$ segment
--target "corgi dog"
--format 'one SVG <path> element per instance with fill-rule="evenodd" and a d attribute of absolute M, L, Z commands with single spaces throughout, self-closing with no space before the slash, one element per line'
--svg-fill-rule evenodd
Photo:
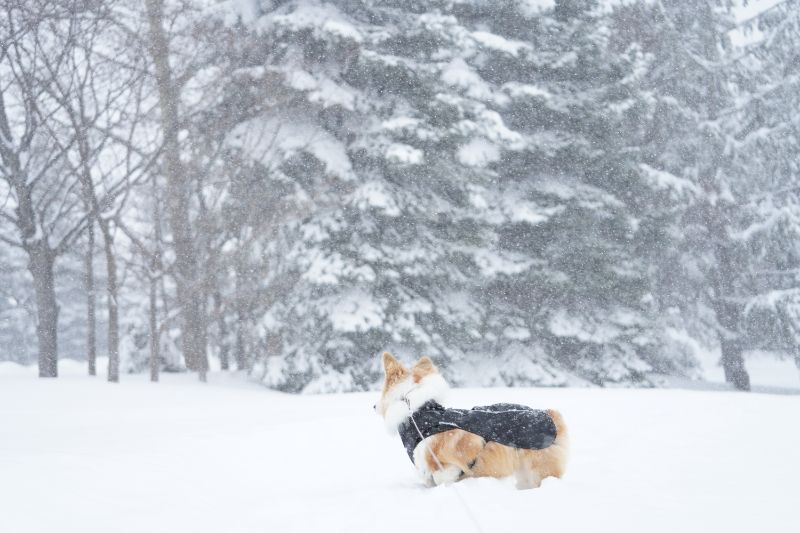
<path fill-rule="evenodd" d="M 441 403 L 449 387 L 430 358 L 422 357 L 409 369 L 386 351 L 383 355 L 385 379 L 381 397 L 374 409 L 383 417 L 389 432 L 399 433 L 407 452 L 418 472 L 428 486 L 446 484 L 472 477 L 516 478 L 517 488 L 524 489 L 538 487 L 543 479 L 550 476 L 561 478 L 566 466 L 568 446 L 567 429 L 561 414 L 554 410 L 541 411 L 513 404 L 500 404 L 467 410 L 444 408 Z"/>

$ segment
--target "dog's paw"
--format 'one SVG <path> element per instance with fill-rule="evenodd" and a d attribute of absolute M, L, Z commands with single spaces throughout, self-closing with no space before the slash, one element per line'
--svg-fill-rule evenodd
<path fill-rule="evenodd" d="M 459 480 L 462 474 L 462 470 L 456 466 L 452 465 L 448 465 L 432 473 L 433 480 L 437 486 L 440 485 L 453 483 Z"/>
<path fill-rule="evenodd" d="M 516 487 L 519 490 L 525 490 L 534 488 L 538 488 L 541 484 L 542 478 L 537 472 L 526 469 L 515 471 Z"/>

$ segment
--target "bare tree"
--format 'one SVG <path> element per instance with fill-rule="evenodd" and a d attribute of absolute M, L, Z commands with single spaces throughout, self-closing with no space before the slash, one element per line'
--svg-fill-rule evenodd
<path fill-rule="evenodd" d="M 143 117 L 143 89 L 144 69 L 140 68 L 116 69 L 105 51 L 112 48 L 112 43 L 121 42 L 123 47 L 114 58 L 127 53 L 127 64 L 135 68 L 142 58 L 135 55 L 135 49 L 127 45 L 124 34 L 118 36 L 107 3 L 100 3 L 90 11 L 74 13 L 70 25 L 76 35 L 72 40 L 75 44 L 66 57 L 63 76 L 46 57 L 43 62 L 51 80 L 47 87 L 48 94 L 58 103 L 65 118 L 61 127 L 70 131 L 74 142 L 73 150 L 63 147 L 73 157 L 67 158 L 70 169 L 80 183 L 83 202 L 87 211 L 90 243 L 93 239 L 95 223 L 100 230 L 105 258 L 108 316 L 108 381 L 119 381 L 119 351 L 118 268 L 114 245 L 114 220 L 123 207 L 133 185 L 144 178 L 156 154 L 143 151 L 136 144 L 135 139 Z M 53 122 L 58 123 L 58 115 Z"/>
<path fill-rule="evenodd" d="M 183 355 L 187 368 L 198 372 L 201 380 L 205 381 L 208 368 L 206 319 L 205 315 L 206 303 L 202 297 L 200 272 L 190 216 L 191 188 L 189 178 L 181 161 L 179 135 L 181 124 L 179 117 L 180 101 L 180 80 L 177 80 L 170 63 L 170 40 L 165 28 L 164 0 L 146 0 L 146 14 L 149 33 L 148 47 L 153 63 L 161 113 L 160 118 L 163 141 L 163 155 L 164 169 L 167 180 L 166 194 L 167 214 L 172 234 L 172 244 L 175 254 L 175 275 L 178 302 L 182 317 L 181 339 Z"/>
<path fill-rule="evenodd" d="M 51 79 L 46 70 L 62 72 L 73 43 L 74 29 L 69 22 L 70 9 L 57 2 L 9 0 L 2 7 L 4 21 L 0 27 L 0 119 L 0 173 L 12 201 L 4 203 L 0 216 L 17 228 L 17 240 L 4 235 L 0 239 L 7 244 L 23 249 L 28 257 L 28 270 L 33 279 L 36 300 L 39 376 L 44 377 L 57 377 L 58 354 L 57 327 L 59 310 L 55 293 L 54 264 L 57 258 L 72 245 L 86 227 L 87 218 L 80 215 L 80 200 L 73 193 L 78 183 L 65 172 L 66 152 L 75 145 L 76 139 L 68 133 L 49 127 L 50 121 L 63 110 L 48 94 Z M 61 40 L 49 38 L 57 31 L 66 38 Z M 45 68 L 45 59 L 51 67 Z"/>
<path fill-rule="evenodd" d="M 85 269 L 84 276 L 87 301 L 87 362 L 89 375 L 96 376 L 97 339 L 96 341 L 96 298 L 94 268 L 95 238 L 94 229 L 94 222 L 91 218 L 87 224 L 87 250 L 85 256 Z M 87 205 L 85 207 L 87 211 L 91 211 L 91 206 Z"/>
<path fill-rule="evenodd" d="M 128 264 L 142 281 L 146 282 L 148 289 L 148 332 L 150 381 L 158 383 L 161 366 L 161 338 L 164 331 L 169 325 L 172 319 L 168 311 L 163 283 L 166 274 L 162 260 L 163 254 L 163 244 L 161 208 L 159 197 L 159 186 L 156 175 L 151 175 L 150 183 L 152 210 L 152 220 L 148 221 L 153 229 L 147 243 L 145 239 L 138 236 L 118 217 L 116 223 L 138 252 L 128 259 Z M 159 311 L 159 290 L 161 290 L 163 305 L 161 315 Z M 137 262 L 137 257 L 141 258 L 141 262 Z"/>

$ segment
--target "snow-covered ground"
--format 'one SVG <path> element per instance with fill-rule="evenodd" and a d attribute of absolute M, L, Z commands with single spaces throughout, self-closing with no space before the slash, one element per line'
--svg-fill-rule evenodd
<path fill-rule="evenodd" d="M 563 480 L 546 480 L 541 489 L 516 492 L 511 482 L 481 479 L 433 489 L 421 486 L 398 438 L 388 436 L 372 408 L 376 395 L 287 396 L 216 373 L 205 386 L 184 375 L 165 375 L 158 385 L 147 383 L 145 376 L 125 376 L 117 386 L 83 376 L 83 367 L 64 361 L 58 380 L 39 380 L 32 369 L 0 362 L 0 532 L 259 532 L 272 531 L 377 532 L 474 531 L 619 532 L 783 532 L 796 530 L 800 472 L 800 396 L 676 390 L 586 389 L 492 389 L 452 390 L 450 404 L 464 406 L 504 401 L 561 409 L 572 429 L 573 452 L 568 474 Z M 466 502 L 479 524 L 471 522 L 458 497 Z"/>

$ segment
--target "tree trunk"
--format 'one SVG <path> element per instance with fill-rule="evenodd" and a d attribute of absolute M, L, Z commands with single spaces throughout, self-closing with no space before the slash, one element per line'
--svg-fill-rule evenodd
<path fill-rule="evenodd" d="M 230 369 L 229 353 L 230 349 L 227 340 L 222 340 L 220 348 L 220 360 L 221 370 L 226 371 Z M 223 317 L 219 319 L 221 335 L 225 335 L 228 333 L 222 329 L 225 328 Z"/>
<path fill-rule="evenodd" d="M 153 218 L 155 243 L 150 262 L 149 275 L 150 289 L 149 298 L 150 358 L 149 362 L 151 382 L 158 382 L 160 378 L 160 342 L 161 330 L 158 324 L 158 290 L 160 285 L 162 291 L 164 310 L 164 316 L 169 315 L 166 300 L 166 292 L 163 284 L 164 278 L 163 274 L 162 255 L 161 215 L 158 197 L 158 182 L 154 176 L 151 183 L 153 198 Z"/>
<path fill-rule="evenodd" d="M 704 213 L 705 223 L 713 248 L 715 263 L 711 272 L 712 303 L 718 324 L 722 359 L 726 381 L 740 390 L 750 390 L 750 385 L 742 354 L 744 339 L 740 322 L 742 311 L 741 303 L 737 301 L 736 276 L 742 270 L 736 259 L 736 243 L 730 237 L 731 215 L 737 207 L 734 202 L 729 201 L 724 193 L 728 189 L 722 180 L 720 171 L 725 160 L 724 145 L 712 137 L 702 146 L 698 147 L 700 157 L 703 162 L 700 172 L 700 184 L 714 201 L 707 200 Z M 727 98 L 724 78 L 716 68 L 707 68 L 704 83 L 706 87 L 705 107 L 708 121 L 712 123 L 716 120 Z M 703 35 L 703 58 L 711 63 L 718 63 L 721 59 L 721 42 L 724 37 L 718 34 L 712 23 Z M 703 4 L 698 13 L 701 21 L 715 21 L 712 4 Z"/>
<path fill-rule="evenodd" d="M 205 382 L 208 369 L 208 360 L 206 350 L 206 341 L 205 314 L 200 301 L 194 294 L 185 295 L 181 303 L 181 309 L 184 320 L 181 334 L 182 348 L 185 360 L 193 362 L 190 370 L 198 371 L 199 380 Z"/>
<path fill-rule="evenodd" d="M 30 185 L 21 177 L 14 181 L 18 204 L 16 209 L 18 226 L 22 237 L 24 248 L 28 256 L 28 269 L 33 279 L 36 302 L 37 316 L 38 364 L 40 377 L 58 377 L 58 356 L 57 327 L 59 310 L 55 293 L 54 267 L 55 253 L 48 245 L 47 238 L 37 224 Z M 17 176 L 22 176 L 18 159 L 14 158 L 10 161 L 12 170 Z"/>
<path fill-rule="evenodd" d="M 100 226 L 104 240 L 104 250 L 106 259 L 107 275 L 108 319 L 108 352 L 109 356 L 108 367 L 108 382 L 119 382 L 119 369 L 120 365 L 119 340 L 118 295 L 116 259 L 114 255 L 113 244 L 113 236 L 110 229 L 110 224 L 108 220 L 99 219 Z"/>
<path fill-rule="evenodd" d="M 234 267 L 235 285 L 236 328 L 235 351 L 234 355 L 238 371 L 247 370 L 247 363 L 245 333 L 246 316 L 245 307 L 246 298 L 244 293 L 246 280 L 245 279 L 246 271 L 245 252 L 240 242 Z"/>
<path fill-rule="evenodd" d="M 103 240 L 107 274 L 108 320 L 108 372 L 107 377 L 109 382 L 119 382 L 119 333 L 117 283 L 117 270 L 113 247 L 113 237 L 110 227 L 110 221 L 104 217 L 95 192 L 90 163 L 90 151 L 82 100 L 79 104 L 79 116 L 73 110 L 70 115 L 77 136 L 79 153 L 81 158 L 80 179 L 89 218 L 89 234 L 91 253 L 94 247 L 94 227 L 95 221 L 100 228 Z M 87 259 L 87 273 L 91 272 L 90 265 L 92 257 Z M 90 373 L 94 374 L 94 361 L 90 361 Z M 93 317 L 90 325 L 94 328 Z M 92 292 L 94 288 L 92 280 Z M 94 299 L 92 294 L 92 305 Z"/>
<path fill-rule="evenodd" d="M 220 360 L 221 370 L 225 371 L 229 370 L 230 365 L 229 360 L 229 345 L 227 337 L 228 333 L 227 326 L 225 320 L 222 302 L 222 297 L 218 289 L 214 294 L 214 309 L 217 321 L 218 330 L 220 341 Z"/>
<path fill-rule="evenodd" d="M 149 342 L 150 354 L 149 358 L 150 378 L 151 382 L 159 382 L 160 361 L 159 346 L 160 334 L 157 319 L 157 282 L 154 271 L 151 269 L 150 277 L 149 302 L 149 331 L 150 335 Z"/>
<path fill-rule="evenodd" d="M 720 339 L 721 347 L 722 361 L 726 382 L 731 383 L 739 390 L 746 391 L 750 391 L 750 382 L 749 375 L 745 367 L 741 343 L 736 340 L 724 339 Z"/>
<path fill-rule="evenodd" d="M 740 305 L 736 300 L 732 276 L 734 266 L 730 258 L 732 253 L 723 246 L 718 244 L 715 256 L 717 263 L 712 285 L 715 295 L 713 305 L 718 324 L 721 329 L 719 333 L 722 363 L 724 371 L 726 382 L 733 384 L 738 390 L 750 391 L 750 379 L 744 364 L 743 351 L 743 340 L 739 322 L 741 312 Z"/>
<path fill-rule="evenodd" d="M 239 325 L 237 329 L 235 351 L 235 358 L 238 371 L 246 370 L 246 363 L 244 335 L 243 329 L 244 327 L 243 325 Z"/>
<path fill-rule="evenodd" d="M 235 357 L 237 368 L 237 370 L 246 370 L 247 368 L 245 349 L 244 328 L 244 322 L 240 320 L 237 324 L 235 351 Z M 241 313 L 238 318 L 242 318 Z"/>
<path fill-rule="evenodd" d="M 178 107 L 179 103 L 169 63 L 169 44 L 163 28 L 163 0 L 146 0 L 146 6 L 150 36 L 149 47 L 154 64 L 161 116 L 161 127 L 163 135 L 163 153 L 167 182 L 167 214 L 172 232 L 172 238 L 175 254 L 175 275 L 177 298 L 182 318 L 181 339 L 182 351 L 187 368 L 198 372 L 201 381 L 205 381 L 208 364 L 206 349 L 207 339 L 205 309 L 198 273 L 197 255 L 192 236 L 189 212 L 191 193 L 187 176 L 180 159 Z"/>
<path fill-rule="evenodd" d="M 58 315 L 59 311 L 56 299 L 54 281 L 54 255 L 42 239 L 31 243 L 29 251 L 29 270 L 33 278 L 37 308 L 37 319 L 38 357 L 39 377 L 58 377 L 57 330 Z"/>
<path fill-rule="evenodd" d="M 33 279 L 36 301 L 37 315 L 38 364 L 40 377 L 58 377 L 58 353 L 57 336 L 58 308 L 55 294 L 54 277 L 54 267 L 55 253 L 50 248 L 41 227 L 37 225 L 37 218 L 32 197 L 32 185 L 28 180 L 17 152 L 6 149 L 4 140 L 0 145 L 0 165 L 5 167 L 6 180 L 13 189 L 16 195 L 15 222 L 20 232 L 24 249 L 28 256 L 28 269 Z M 0 90 L 0 136 L 11 141 L 11 131 L 6 113 L 3 91 Z"/>
<path fill-rule="evenodd" d="M 713 305 L 720 330 L 719 334 L 722 363 L 726 382 L 733 384 L 737 389 L 744 391 L 750 391 L 750 383 L 749 376 L 745 367 L 743 355 L 743 339 L 739 326 L 740 307 L 733 297 L 732 281 L 730 275 L 732 265 L 726 260 L 728 254 L 718 252 L 717 257 L 718 263 L 715 282 L 713 286 L 716 294 Z"/>
<path fill-rule="evenodd" d="M 87 351 L 88 373 L 92 376 L 96 376 L 96 302 L 95 285 L 93 265 L 95 243 L 94 228 L 94 224 L 90 222 L 87 227 L 88 237 L 88 249 L 86 257 L 86 262 L 85 283 L 87 298 Z"/>

